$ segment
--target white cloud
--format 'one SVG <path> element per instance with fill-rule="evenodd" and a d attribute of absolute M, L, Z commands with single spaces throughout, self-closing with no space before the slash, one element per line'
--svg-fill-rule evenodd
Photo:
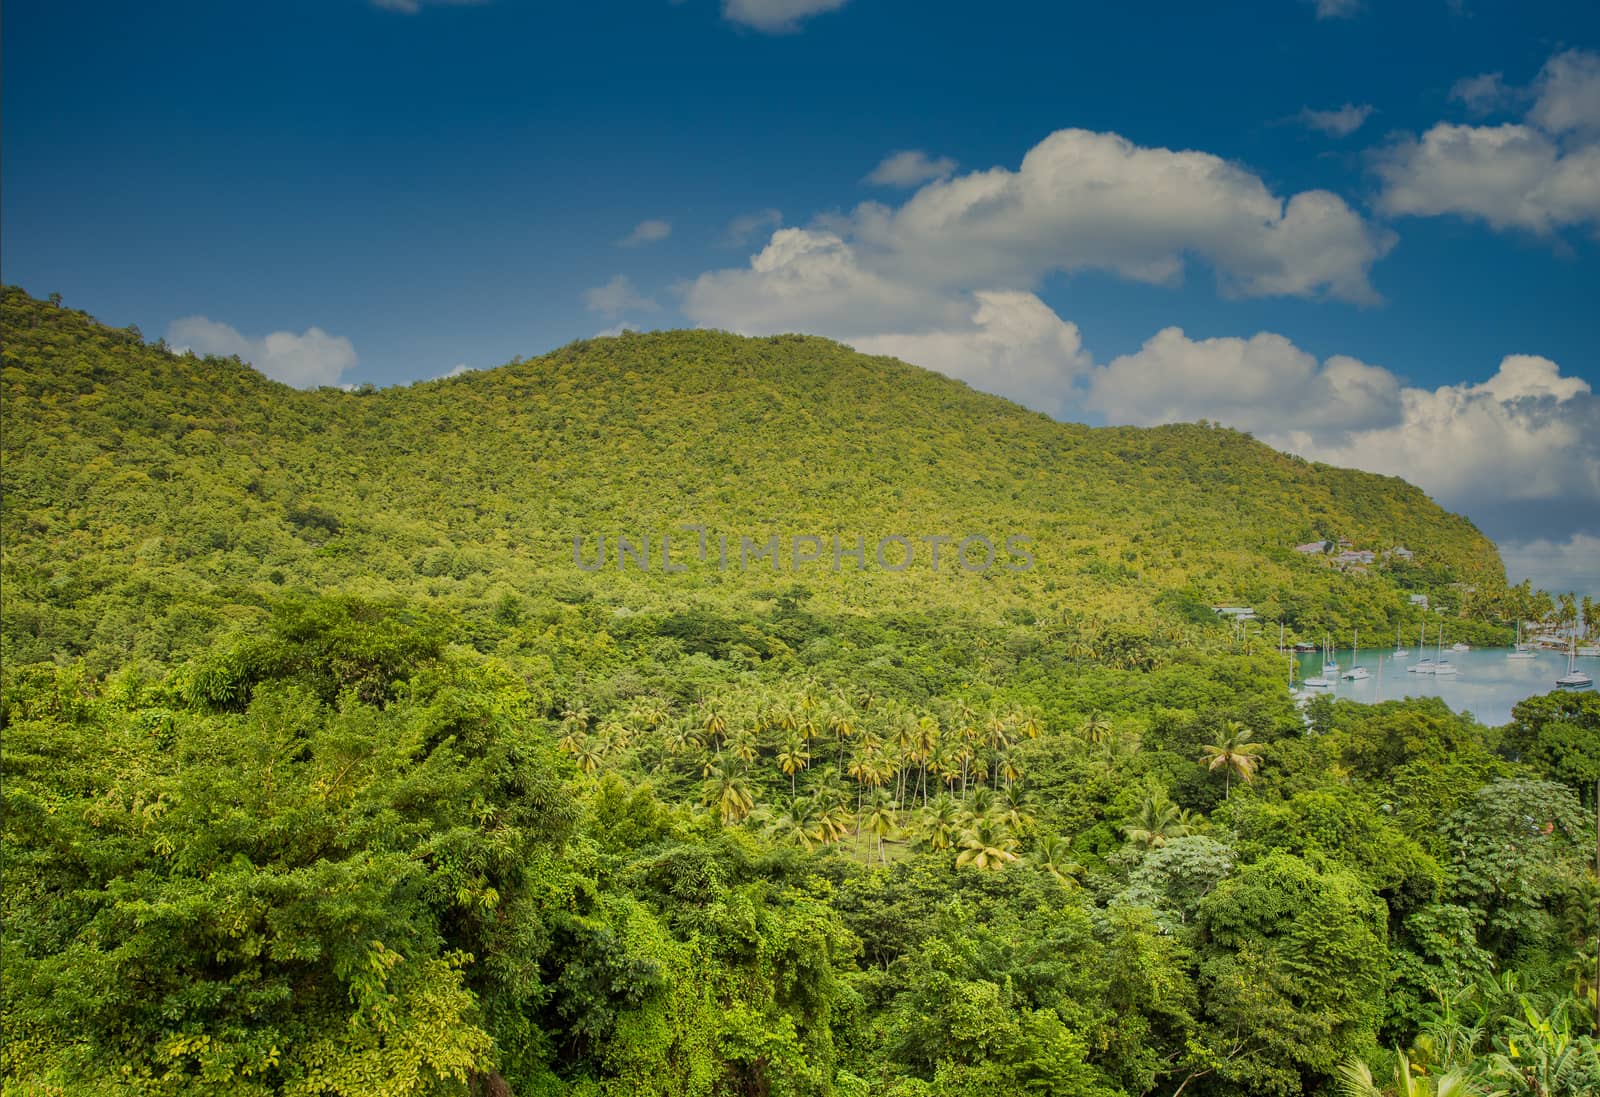
<path fill-rule="evenodd" d="M 659 219 L 648 219 L 637 224 L 629 235 L 618 241 L 618 246 L 633 247 L 661 241 L 670 236 L 672 229 L 670 222 Z"/>
<path fill-rule="evenodd" d="M 1421 486 L 1450 509 L 1469 511 L 1493 536 L 1516 530 L 1526 537 L 1593 524 L 1600 513 L 1600 403 L 1582 378 L 1562 376 L 1558 364 L 1538 356 L 1513 355 L 1503 358 L 1496 373 L 1485 382 L 1401 390 L 1401 417 L 1393 425 L 1351 431 L 1335 439 L 1288 419 L 1264 441 L 1330 463 L 1401 476 Z"/>
<path fill-rule="evenodd" d="M 1033 294 L 1015 291 L 979 291 L 973 295 L 976 305 L 966 326 L 922 332 L 874 335 L 853 339 L 854 346 L 865 353 L 891 355 L 966 381 L 980 389 L 1016 400 L 1037 410 L 1059 415 L 1064 409 L 1063 401 L 1074 380 L 1092 365 L 1075 324 L 1064 321 Z"/>
<path fill-rule="evenodd" d="M 1564 540 L 1542 538 L 1526 541 L 1502 541 L 1499 545 L 1509 581 L 1514 584 L 1525 578 L 1530 579 L 1534 587 L 1557 592 L 1574 592 L 1580 595 L 1600 596 L 1600 537 L 1579 531 Z"/>
<path fill-rule="evenodd" d="M 1117 424 L 1149 425 L 1206 418 L 1249 431 L 1271 446 L 1330 464 L 1401 477 L 1421 487 L 1449 509 L 1469 513 L 1491 537 L 1564 537 L 1600 526 L 1600 403 L 1584 379 L 1563 375 L 1555 362 L 1531 355 L 1507 355 L 1487 381 L 1426 388 L 1404 386 L 1390 371 L 1339 355 L 1321 362 L 1280 335 L 1192 340 L 1174 327 L 1154 335 L 1139 351 L 1090 370 L 1081 387 L 1081 407 Z"/>
<path fill-rule="evenodd" d="M 1392 425 L 1400 420 L 1400 385 L 1391 372 L 1343 355 L 1321 362 L 1280 335 L 1263 332 L 1247 339 L 1233 337 L 1192 340 L 1174 326 L 1157 333 L 1134 354 L 1121 356 L 1093 372 L 1083 406 L 1105 416 L 1108 422 L 1143 425 L 1207 418 L 1252 432 L 1274 432 L 1289 424 L 1316 435 Z"/>
<path fill-rule="evenodd" d="M 1482 220 L 1497 230 L 1518 229 L 1546 236 L 1566 227 L 1584 225 L 1600 231 L 1600 55 L 1575 50 L 1551 57 L 1533 84 L 1534 101 L 1524 123 L 1480 127 L 1439 122 L 1419 138 L 1404 137 L 1378 153 L 1374 167 L 1383 184 L 1378 207 L 1391 215 L 1457 215 Z M 1498 94 L 1486 76 L 1456 87 L 1457 97 L 1480 105 Z"/>
<path fill-rule="evenodd" d="M 782 214 L 778 209 L 768 208 L 734 217 L 729 223 L 723 240 L 728 246 L 737 247 L 745 246 L 754 235 L 771 231 L 782 225 Z"/>
<path fill-rule="evenodd" d="M 617 274 L 603 286 L 594 287 L 584 291 L 584 301 L 589 310 L 609 316 L 615 316 L 626 311 L 654 311 L 660 307 L 656 301 L 637 292 L 626 275 Z"/>
<path fill-rule="evenodd" d="M 902 283 L 861 266 L 855 248 L 836 233 L 787 227 L 774 232 L 768 244 L 743 268 L 704 273 L 684 289 L 683 312 L 699 325 L 724 328 L 747 335 L 800 331 L 843 338 L 892 330 L 925 330 L 943 320 L 959 322 L 965 318 L 948 298 L 917 285 Z"/>
<path fill-rule="evenodd" d="M 1309 128 L 1339 138 L 1348 136 L 1360 128 L 1375 109 L 1370 105 L 1356 105 L 1347 103 L 1341 107 L 1328 110 L 1303 109 L 1298 116 L 1299 121 Z"/>
<path fill-rule="evenodd" d="M 448 379 L 458 377 L 470 372 L 476 372 L 478 367 L 472 367 L 464 363 L 458 363 L 454 367 L 444 374 L 440 375 L 439 379 Z"/>
<path fill-rule="evenodd" d="M 1600 135 L 1600 53 L 1570 50 L 1550 58 L 1533 85 L 1537 97 L 1528 120 L 1545 131 L 1553 134 L 1580 133 L 1592 137 Z"/>
<path fill-rule="evenodd" d="M 1140 147 L 1115 134 L 1062 129 L 1029 150 L 1017 171 L 995 168 L 925 185 L 897 210 L 871 202 L 858 208 L 854 218 L 857 240 L 883 254 L 883 265 L 908 277 L 1025 289 L 1049 272 L 1103 269 L 1137 281 L 1170 284 L 1180 281 L 1190 256 L 1209 264 L 1226 291 L 1246 296 L 1326 294 L 1356 300 L 1374 299 L 1367 271 L 1392 243 L 1329 191 L 1306 191 L 1285 200 L 1273 194 L 1258 176 L 1208 153 Z"/>
<path fill-rule="evenodd" d="M 1452 88 L 1450 97 L 1465 104 L 1469 111 L 1479 114 L 1486 114 L 1514 105 L 1523 98 L 1523 92 L 1506 84 L 1500 72 L 1492 72 L 1460 80 Z"/>
<path fill-rule="evenodd" d="M 1545 236 L 1567 226 L 1600 221 L 1600 143 L 1563 152 L 1555 140 L 1540 130 L 1521 124 L 1476 127 L 1441 123 L 1431 128 L 1419 141 L 1407 139 L 1384 151 L 1376 169 L 1385 186 L 1378 205 L 1389 214 L 1426 216 L 1454 214 L 1483 220 L 1495 229 L 1517 228 Z"/>
<path fill-rule="evenodd" d="M 315 326 L 298 335 L 288 331 L 277 331 L 258 339 L 248 338 L 231 326 L 200 316 L 191 316 L 175 320 L 167 329 L 166 340 L 177 351 L 191 351 L 200 355 L 237 356 L 270 378 L 298 388 L 312 388 L 323 385 L 337 385 L 340 374 L 357 364 L 357 355 L 349 338 L 330 335 Z"/>
<path fill-rule="evenodd" d="M 1316 15 L 1318 19 L 1325 19 L 1351 18 L 1361 10 L 1361 0 L 1315 0 Z"/>
<path fill-rule="evenodd" d="M 800 330 L 843 337 L 942 330 L 970 322 L 974 291 L 1031 291 L 1049 273 L 1101 269 L 1138 281 L 1172 285 L 1181 280 L 1191 257 L 1209 265 L 1226 292 L 1241 295 L 1333 296 L 1362 302 L 1375 299 L 1367 271 L 1392 245 L 1392 236 L 1368 224 L 1336 195 L 1308 190 L 1285 199 L 1273 194 L 1258 177 L 1211 154 L 1139 147 L 1117 135 L 1067 129 L 1051 135 L 1028 152 L 1017 171 L 998 167 L 925 184 L 898 208 L 872 201 L 814 228 L 780 228 L 747 267 L 706 272 L 685 289 L 684 311 L 695 323 L 749 333 Z"/>
<path fill-rule="evenodd" d="M 958 165 L 954 159 L 947 157 L 930 158 L 924 151 L 912 149 L 892 153 L 879 163 L 874 170 L 865 177 L 864 182 L 878 185 L 904 187 L 915 186 L 933 180 L 945 178 L 955 171 Z"/>
<path fill-rule="evenodd" d="M 722 10 L 724 18 L 734 23 L 768 34 L 792 33 L 798 30 L 801 22 L 814 15 L 834 11 L 844 7 L 848 0 L 723 0 Z"/>

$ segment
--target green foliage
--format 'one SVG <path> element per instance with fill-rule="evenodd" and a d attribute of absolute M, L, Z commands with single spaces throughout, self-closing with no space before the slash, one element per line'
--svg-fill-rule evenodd
<path fill-rule="evenodd" d="M 1594 699 L 1563 694 L 1525 702 L 1502 734 L 1430 701 L 1292 706 L 1269 641 L 1222 624 L 1211 605 L 1247 602 L 1302 636 L 1410 624 L 1412 591 L 1449 606 L 1467 639 L 1500 635 L 1493 614 L 1539 610 L 1535 591 L 1505 591 L 1488 541 L 1399 481 L 1310 465 L 1209 425 L 1103 431 L 1049 421 L 942 377 L 816 339 L 681 332 L 590 341 L 468 378 L 363 393 L 288 391 L 235 361 L 181 356 L 9 288 L 4 294 L 0 715 L 5 836 L 0 1067 L 8 1094 L 900 1095 L 999 1094 L 1226 1097 L 1332 1093 L 1339 1065 L 1400 1046 L 1421 1071 L 1537 1069 L 1554 1084 L 1586 1086 L 1599 891 L 1580 802 L 1596 776 Z M 1019 532 L 1033 537 L 1031 571 L 933 571 L 926 543 L 909 570 L 717 570 L 716 535 Z M 573 536 L 673 536 L 685 573 L 574 565 Z M 1349 575 L 1287 547 L 1326 534 L 1417 548 L 1418 560 Z"/>

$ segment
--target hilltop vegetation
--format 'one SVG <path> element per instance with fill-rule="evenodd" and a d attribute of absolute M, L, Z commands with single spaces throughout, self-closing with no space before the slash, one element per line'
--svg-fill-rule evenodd
<path fill-rule="evenodd" d="M 482 374 L 375 392 L 289 391 L 234 361 L 192 358 L 10 289 L 4 294 L 3 743 L 5 813 L 3 1070 L 7 1094 L 1055 1095 L 1097 1097 L 1331 1094 L 1364 1071 L 1523 1093 L 1594 1093 L 1596 883 L 1592 847 L 1600 698 L 1559 694 L 1523 702 L 1511 727 L 1487 730 L 1433 702 L 1292 707 L 1271 644 L 1226 629 L 1209 606 L 1241 602 L 1305 635 L 1410 623 L 1410 593 L 1427 593 L 1465 637 L 1496 637 L 1530 592 L 1507 591 L 1492 545 L 1403 482 L 1307 464 L 1212 426 L 1106 431 L 1056 423 L 933 374 L 816 339 L 683 332 L 592 341 Z M 735 536 L 1028 535 L 1032 568 L 934 569 L 927 543 L 906 570 L 616 567 L 591 573 L 573 563 L 573 536 L 669 534 L 687 522 Z M 1335 536 L 1417 550 L 1416 561 L 1353 576 L 1293 554 L 1295 543 Z"/>

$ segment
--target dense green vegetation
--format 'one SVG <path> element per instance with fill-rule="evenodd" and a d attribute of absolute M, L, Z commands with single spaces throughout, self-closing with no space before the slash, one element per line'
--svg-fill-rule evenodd
<path fill-rule="evenodd" d="M 1054 423 L 940 377 L 814 339 L 675 333 L 595 341 L 480 375 L 379 392 L 291 392 L 235 362 L 184 357 L 12 289 L 4 295 L 4 671 L 0 686 L 5 818 L 3 1075 L 7 1094 L 838 1094 L 1285 1095 L 1404 1091 L 1595 1093 L 1595 797 L 1600 768 L 1600 697 L 1564 694 L 1528 699 L 1507 728 L 1486 729 L 1434 702 L 1290 704 L 1272 642 L 1225 628 L 1209 606 L 1244 603 L 1301 635 L 1412 625 L 1424 592 L 1464 638 L 1495 638 L 1539 596 L 1507 589 L 1491 545 L 1403 482 L 1310 465 L 1210 426 L 1104 431 Z M 578 568 L 572 536 L 668 534 L 687 522 L 730 534 L 1031 536 L 1031 570 L 932 568 L 929 546 L 904 570 Z M 1321 535 L 1416 550 L 1416 560 L 1352 575 L 1291 551 Z"/>

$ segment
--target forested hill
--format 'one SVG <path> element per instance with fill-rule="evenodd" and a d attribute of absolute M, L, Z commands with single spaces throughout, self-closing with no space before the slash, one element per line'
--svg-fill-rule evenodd
<path fill-rule="evenodd" d="M 1413 1092 L 1573 1097 L 1600 1092 L 1594 1043 L 1594 820 L 1580 794 L 1600 787 L 1600 694 L 1557 693 L 1523 701 L 1507 728 L 1486 729 L 1433 698 L 1363 706 L 1323 696 L 1297 708 L 1271 633 L 1233 631 L 1211 607 L 1242 603 L 1308 637 L 1414 624 L 1421 592 L 1464 639 L 1507 632 L 1487 619 L 1511 603 L 1492 545 L 1403 482 L 1311 465 L 1210 426 L 1100 430 L 1058 423 L 934 374 L 817 339 L 679 332 L 590 341 L 491 371 L 385 391 L 291 391 L 235 361 L 187 357 L 11 289 L 4 293 L 3 626 L 0 660 L 0 1086 L 6 1094 L 182 1097 L 1382 1097 L 1368 1070 Z M 987 535 L 1003 556 L 985 571 L 933 565 L 927 541 L 906 569 L 793 562 L 795 536 L 832 539 Z M 650 540 L 652 567 L 575 564 L 572 538 Z M 1415 553 L 1346 567 L 1293 546 L 1323 538 Z M 659 539 L 689 522 L 707 530 L 707 560 L 686 533 L 667 572 Z M 740 540 L 776 537 L 784 559 L 738 567 Z M 1033 566 L 1011 571 L 1006 537 L 1027 536 Z"/>
<path fill-rule="evenodd" d="M 1409 592 L 1454 604 L 1462 580 L 1491 600 L 1504 586 L 1495 548 L 1463 518 L 1444 512 L 1406 482 L 1303 462 L 1234 432 L 1201 425 L 1106 430 L 1058 422 L 934 373 L 809 336 L 749 337 L 687 330 L 591 340 L 489 371 L 385 390 L 296 392 L 233 360 L 187 356 L 9 287 L 4 292 L 4 515 L 7 654 L 23 662 L 85 655 L 102 668 L 133 655 L 161 660 L 188 655 L 286 590 L 330 587 L 419 600 L 472 618 L 498 607 L 598 600 L 638 612 L 736 604 L 799 586 L 816 607 L 895 611 L 947 607 L 994 620 L 1008 612 L 1082 634 L 1091 650 L 1105 627 L 1169 637 L 1206 623 L 1205 604 L 1242 603 L 1309 636 L 1410 621 Z M 1380 551 L 1404 544 L 1416 559 L 1348 574 L 1291 546 L 1325 537 Z M 958 566 L 955 541 L 975 533 L 996 544 L 996 562 L 983 572 Z M 906 534 L 917 554 L 902 572 L 874 560 L 879 538 Z M 677 533 L 672 574 L 662 569 L 660 538 L 689 523 L 708 530 L 708 559 L 699 560 L 697 534 Z M 649 541 L 650 568 L 619 567 L 614 537 Z M 793 537 L 818 536 L 821 560 L 793 567 Z M 780 560 L 740 560 L 741 537 L 758 549 L 779 535 Z M 574 563 L 574 536 L 590 565 L 605 534 L 606 569 L 588 573 Z M 844 555 L 834 573 L 833 536 L 848 550 L 864 538 L 866 568 Z M 937 572 L 924 537 L 949 535 Z M 1005 549 L 1007 536 L 1025 537 L 1032 566 L 1021 556 Z M 720 567 L 719 534 L 729 538 L 729 563 Z"/>

